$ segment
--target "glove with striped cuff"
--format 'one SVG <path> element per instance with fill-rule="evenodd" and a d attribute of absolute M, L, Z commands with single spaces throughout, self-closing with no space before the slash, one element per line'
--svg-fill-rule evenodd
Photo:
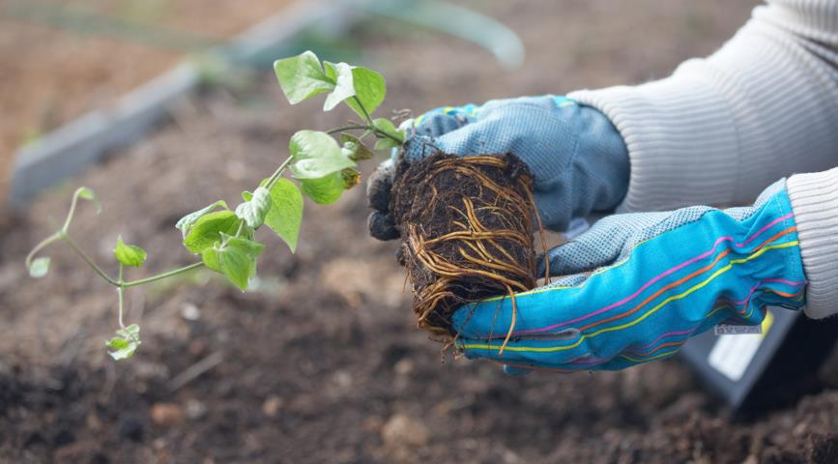
<path fill-rule="evenodd" d="M 565 276 L 546 286 L 511 297 L 497 298 L 461 307 L 453 316 L 453 325 L 458 333 L 456 345 L 469 359 L 486 358 L 505 365 L 508 371 L 543 369 L 563 372 L 579 370 L 616 370 L 672 355 L 691 337 L 725 321 L 749 325 L 761 324 L 768 304 L 797 309 L 803 306 L 806 280 L 802 262 L 795 219 L 784 179 L 765 190 L 753 206 L 721 210 L 708 207 L 689 207 L 670 212 L 638 213 L 608 216 L 594 225 L 589 231 L 547 253 L 550 274 Z M 511 336 L 506 335 L 515 320 Z"/>

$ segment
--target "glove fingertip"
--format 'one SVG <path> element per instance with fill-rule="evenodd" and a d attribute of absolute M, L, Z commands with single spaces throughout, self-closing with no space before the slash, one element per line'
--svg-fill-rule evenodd
<path fill-rule="evenodd" d="M 368 218 L 368 225 L 370 233 L 372 237 L 382 241 L 386 241 L 398 238 L 400 235 L 391 216 L 380 211 L 373 211 Z"/>
<path fill-rule="evenodd" d="M 391 193 L 393 182 L 393 169 L 378 169 L 368 178 L 367 191 L 368 206 L 373 209 L 383 212 L 387 212 L 389 208 L 389 204 L 391 199 Z"/>

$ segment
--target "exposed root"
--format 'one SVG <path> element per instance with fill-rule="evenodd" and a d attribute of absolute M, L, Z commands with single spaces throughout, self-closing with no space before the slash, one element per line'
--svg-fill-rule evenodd
<path fill-rule="evenodd" d="M 451 323 L 452 312 L 464 304 L 479 301 L 489 297 L 507 294 L 512 298 L 513 312 L 510 326 L 501 349 L 505 348 L 514 330 L 517 317 L 515 293 L 535 288 L 535 259 L 532 218 L 536 212 L 532 194 L 532 181 L 526 166 L 514 156 L 479 155 L 462 158 L 438 154 L 418 163 L 401 166 L 392 207 L 402 235 L 403 254 L 415 295 L 413 308 L 417 318 L 418 327 L 446 340 L 449 347 L 458 334 Z M 537 225 L 545 248 L 545 241 L 540 220 L 537 213 Z"/>

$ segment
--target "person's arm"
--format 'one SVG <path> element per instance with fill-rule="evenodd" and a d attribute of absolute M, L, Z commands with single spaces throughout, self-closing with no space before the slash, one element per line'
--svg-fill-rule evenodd
<path fill-rule="evenodd" d="M 837 4 L 835 0 L 776 0 L 755 9 L 751 20 L 727 43 L 709 58 L 690 60 L 680 65 L 671 77 L 637 86 L 621 86 L 599 90 L 574 92 L 568 97 L 599 110 L 616 126 L 626 143 L 630 159 L 630 180 L 628 192 L 617 211 L 622 212 L 665 210 L 696 204 L 726 205 L 745 204 L 775 179 L 795 173 L 821 171 L 836 166 L 837 133 Z"/>
<path fill-rule="evenodd" d="M 835 168 L 824 172 L 791 176 L 786 184 L 798 232 L 802 263 L 807 280 L 805 313 L 812 318 L 821 318 L 836 314 L 839 306 L 837 302 L 837 222 L 837 178 L 839 171 Z"/>

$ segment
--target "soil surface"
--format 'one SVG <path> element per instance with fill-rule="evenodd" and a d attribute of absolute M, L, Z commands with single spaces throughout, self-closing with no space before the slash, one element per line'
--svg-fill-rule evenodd
<path fill-rule="evenodd" d="M 27 250 L 61 223 L 73 188 L 84 184 L 99 192 L 105 210 L 98 216 L 84 204 L 70 232 L 101 263 L 107 263 L 117 235 L 150 251 L 146 269 L 129 274 L 132 278 L 191 262 L 173 225 L 178 218 L 220 197 L 233 201 L 284 160 L 288 139 L 296 129 L 337 127 L 351 115 L 344 110 L 320 114 L 320 101 L 289 108 L 270 74 L 248 94 L 219 87 L 180 103 L 171 124 L 121 155 L 39 198 L 25 214 L 0 216 L 0 463 L 332 463 L 449 462 L 742 463 L 835 462 L 837 443 L 836 357 L 820 391 L 746 421 L 736 421 L 677 359 L 653 363 L 621 372 L 507 377 L 493 364 L 458 359 L 441 362 L 440 346 L 416 329 L 402 270 L 393 259 L 396 245 L 367 238 L 364 188 L 356 188 L 337 203 L 323 208 L 307 202 L 300 247 L 294 256 L 267 230 L 260 232 L 268 246 L 260 264 L 259 290 L 244 294 L 204 271 L 127 294 L 127 321 L 140 323 L 143 343 L 131 361 L 113 363 L 102 345 L 116 327 L 116 295 L 63 247 L 49 248 L 54 269 L 40 282 L 27 278 L 22 263 Z M 637 1 L 616 12 L 612 1 L 538 2 L 470 2 L 501 19 L 522 35 L 529 53 L 525 69 L 505 72 L 482 50 L 468 44 L 402 27 L 361 27 L 368 64 L 389 78 L 387 108 L 425 108 L 525 94 L 556 93 L 665 76 L 683 58 L 710 53 L 746 19 L 752 2 Z"/>
<path fill-rule="evenodd" d="M 0 199 L 4 198 L 14 152 L 22 144 L 43 135 L 84 112 L 112 104 L 120 96 L 172 67 L 190 51 L 201 51 L 186 46 L 196 43 L 220 41 L 281 10 L 290 0 L 249 0 L 245 9 L 236 2 L 223 0 L 0 0 L 0 106 L 8 117 L 0 118 Z M 72 18 L 79 13 L 92 13 L 104 18 L 116 27 L 124 30 L 127 23 L 179 33 L 168 40 L 153 40 L 147 32 L 134 36 L 126 33 L 120 34 L 95 23 L 82 25 Z"/>

